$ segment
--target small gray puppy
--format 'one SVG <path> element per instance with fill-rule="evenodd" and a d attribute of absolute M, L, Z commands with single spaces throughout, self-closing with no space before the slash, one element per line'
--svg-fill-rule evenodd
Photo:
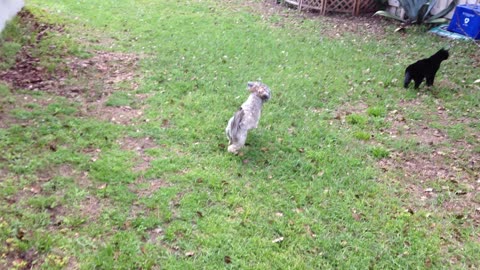
<path fill-rule="evenodd" d="M 228 151 L 237 154 L 239 149 L 243 147 L 247 138 L 248 129 L 257 128 L 261 113 L 263 103 L 270 99 L 270 90 L 268 86 L 260 82 L 248 82 L 247 87 L 251 94 L 246 101 L 242 104 L 240 108 L 228 122 L 226 129 L 226 134 L 229 141 Z"/>

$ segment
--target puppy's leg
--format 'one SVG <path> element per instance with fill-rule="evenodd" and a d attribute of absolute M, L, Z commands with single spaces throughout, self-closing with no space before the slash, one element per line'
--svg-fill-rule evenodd
<path fill-rule="evenodd" d="M 231 145 L 228 146 L 228 150 L 229 152 L 237 154 L 240 149 L 244 146 L 247 136 L 248 130 L 244 129 L 238 129 L 237 132 L 237 134 L 235 134 L 234 139 Z"/>
<path fill-rule="evenodd" d="M 226 132 L 229 142 L 228 151 L 233 153 L 237 153 L 239 149 L 243 146 L 244 142 L 240 144 L 242 136 L 243 128 L 241 127 L 244 115 L 244 111 L 241 107 L 229 121 L 227 125 Z M 246 133 L 245 136 L 246 138 Z"/>

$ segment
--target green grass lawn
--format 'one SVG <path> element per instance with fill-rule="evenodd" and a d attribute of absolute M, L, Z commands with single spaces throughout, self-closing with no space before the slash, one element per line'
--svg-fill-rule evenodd
<path fill-rule="evenodd" d="M 36 90 L 0 83 L 0 269 L 445 269 L 480 268 L 480 125 L 479 44 L 453 41 L 427 34 L 425 28 L 412 28 L 396 34 L 394 22 L 370 18 L 304 16 L 296 11 L 251 0 L 199 1 L 27 0 L 27 9 L 42 23 L 50 26 L 50 31 L 39 40 L 32 31 L 39 28 L 18 18 L 8 25 L 0 39 L 0 74 L 15 65 L 15 55 L 22 55 L 22 44 L 37 60 L 36 65 L 53 84 Z M 259 79 L 272 89 L 272 99 L 264 105 L 259 127 L 249 133 L 247 144 L 238 156 L 227 153 L 224 130 L 229 118 L 247 97 L 246 84 Z M 404 67 L 433 53 L 446 44 L 452 46 L 450 59 L 442 63 L 433 88 L 402 89 Z"/>

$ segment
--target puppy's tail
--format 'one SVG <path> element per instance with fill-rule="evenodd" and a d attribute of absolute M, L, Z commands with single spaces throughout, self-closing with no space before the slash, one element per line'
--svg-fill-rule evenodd
<path fill-rule="evenodd" d="M 411 75 L 408 70 L 407 72 L 406 70 L 405 74 L 404 83 L 404 88 L 408 88 L 408 86 L 412 80 L 412 76 Z"/>
<path fill-rule="evenodd" d="M 226 131 L 227 136 L 229 139 L 231 144 L 234 141 L 236 141 L 237 134 L 244 116 L 244 112 L 242 108 L 240 108 L 234 115 L 230 120 L 227 126 Z"/>

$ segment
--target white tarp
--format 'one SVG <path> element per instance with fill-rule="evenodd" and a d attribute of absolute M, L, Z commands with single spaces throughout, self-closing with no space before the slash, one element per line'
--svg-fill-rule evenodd
<path fill-rule="evenodd" d="M 14 17 L 18 11 L 22 10 L 21 9 L 24 5 L 24 1 L 22 0 L 0 0 L 0 33 L 4 29 L 6 22 Z"/>

